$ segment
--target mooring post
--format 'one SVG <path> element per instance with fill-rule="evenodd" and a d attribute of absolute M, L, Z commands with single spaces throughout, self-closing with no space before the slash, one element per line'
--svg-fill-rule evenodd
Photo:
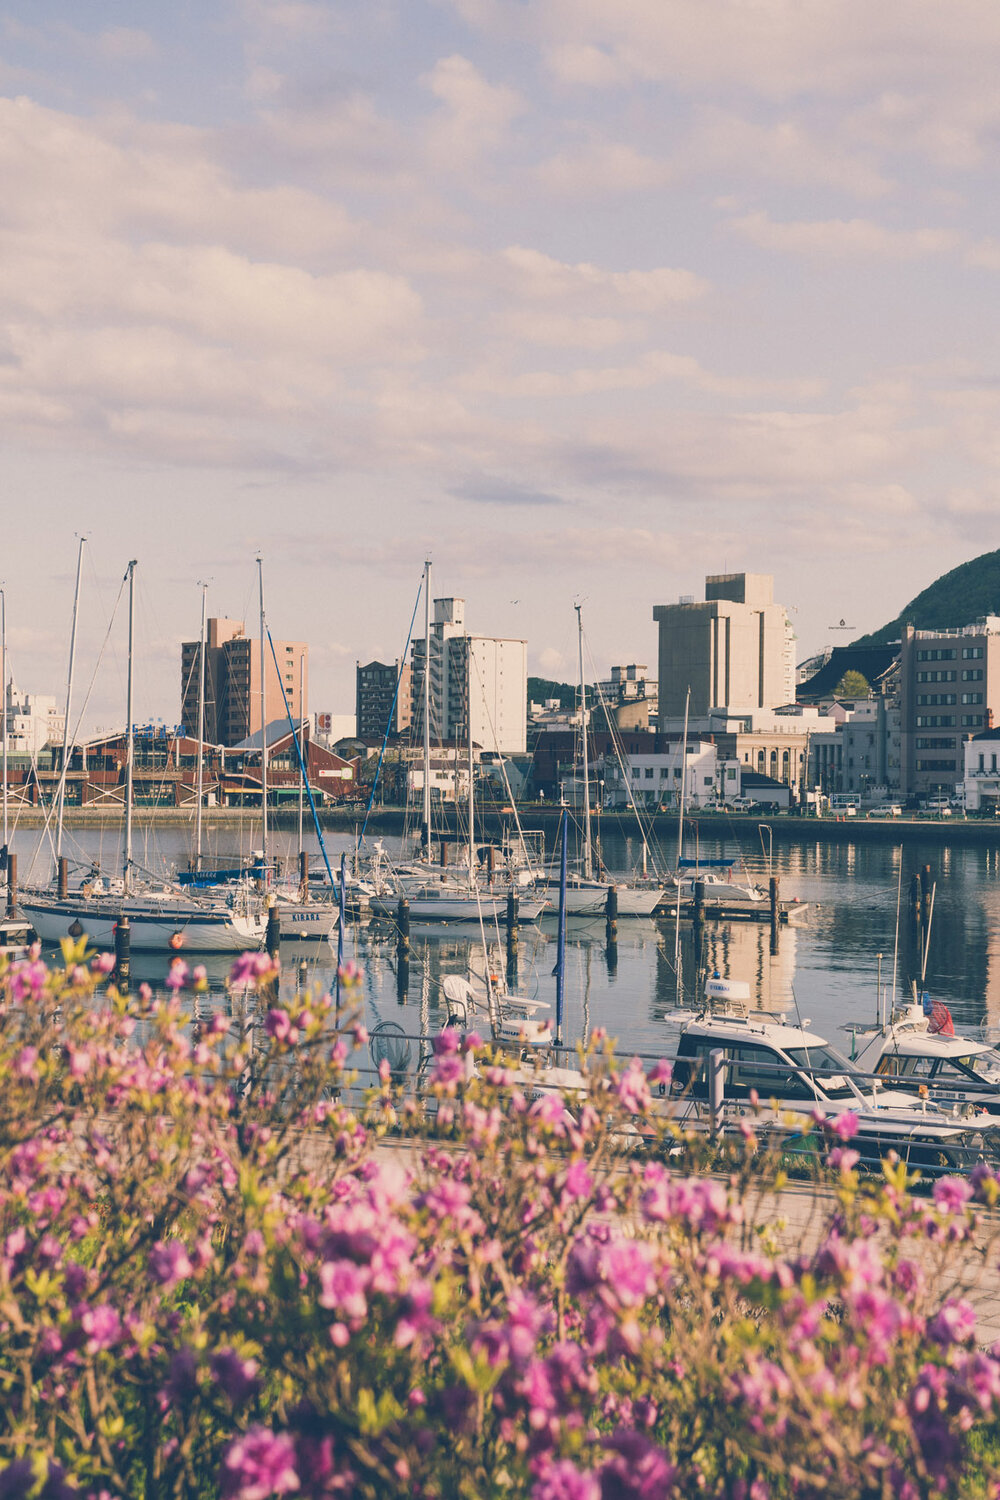
<path fill-rule="evenodd" d="M 115 925 L 114 932 L 115 956 L 115 985 L 122 994 L 128 993 L 130 985 L 130 924 L 127 917 L 121 916 Z"/>

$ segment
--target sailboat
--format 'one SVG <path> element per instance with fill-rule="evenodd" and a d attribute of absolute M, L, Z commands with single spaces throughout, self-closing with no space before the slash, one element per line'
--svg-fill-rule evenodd
<path fill-rule="evenodd" d="M 584 823 L 583 832 L 582 871 L 568 873 L 566 885 L 566 910 L 568 915 L 593 917 L 606 915 L 609 888 L 613 884 L 616 892 L 618 917 L 651 916 L 664 895 L 660 887 L 636 885 L 627 881 L 602 882 L 594 877 L 593 845 L 591 826 L 589 751 L 583 648 L 582 606 L 577 604 L 580 684 L 582 782 Z M 557 882 L 549 879 L 547 888 L 554 890 Z"/>
<path fill-rule="evenodd" d="M 109 881 L 99 877 L 86 880 L 79 891 L 69 892 L 66 862 L 60 857 L 56 892 L 25 890 L 19 903 L 43 943 L 59 943 L 64 936 L 80 937 L 85 933 L 98 946 L 112 945 L 117 922 L 127 917 L 131 931 L 131 948 L 135 951 L 170 952 L 236 952 L 261 947 L 267 926 L 261 913 L 253 909 L 246 892 L 235 890 L 228 899 L 197 903 L 168 887 L 136 889 L 134 877 L 133 824 L 134 719 L 133 712 L 134 638 L 134 583 L 136 560 L 131 560 L 124 576 L 128 587 L 128 645 L 125 816 L 121 879 Z"/>
<path fill-rule="evenodd" d="M 502 920 L 506 913 L 507 892 L 480 887 L 476 867 L 474 776 L 471 703 L 471 649 L 466 636 L 466 713 L 468 748 L 467 774 L 468 788 L 467 809 L 468 839 L 465 878 L 445 875 L 430 865 L 431 821 L 431 765 L 430 720 L 431 633 L 430 616 L 431 564 L 425 561 L 424 576 L 423 748 L 422 827 L 423 858 L 390 871 L 383 856 L 375 883 L 379 894 L 372 900 L 372 912 L 393 915 L 399 898 L 407 899 L 411 921 L 461 921 Z M 520 920 L 529 921 L 540 915 L 548 903 L 545 893 L 518 891 L 518 913 Z"/>

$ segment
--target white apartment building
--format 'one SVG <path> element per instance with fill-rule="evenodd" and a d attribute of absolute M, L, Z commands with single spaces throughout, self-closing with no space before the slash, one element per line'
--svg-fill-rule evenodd
<path fill-rule="evenodd" d="M 21 693 L 12 678 L 6 688 L 6 721 L 7 749 L 9 755 L 26 755 L 35 758 L 47 744 L 61 744 L 64 732 L 65 716 L 54 697 Z"/>
<path fill-rule="evenodd" d="M 964 804 L 967 812 L 997 812 L 1000 807 L 1000 730 L 990 729 L 964 741 L 964 777 L 961 787 L 964 794 Z"/>
<path fill-rule="evenodd" d="M 605 806 L 624 807 L 632 801 L 648 810 L 678 806 L 682 789 L 686 806 L 693 809 L 703 806 L 717 796 L 738 795 L 736 763 L 725 764 L 719 761 L 715 743 L 689 738 L 686 755 L 682 755 L 680 741 L 667 752 L 626 754 L 621 766 L 614 758 L 606 757 L 597 770 L 605 785 Z"/>
<path fill-rule="evenodd" d="M 485 752 L 509 755 L 526 752 L 527 646 L 524 640 L 469 635 L 465 622 L 465 600 L 458 598 L 435 599 L 430 646 L 430 701 L 431 736 L 433 741 L 468 741 L 470 731 L 473 743 Z M 412 647 L 411 695 L 415 737 L 423 734 L 424 658 L 425 642 L 420 638 Z"/>

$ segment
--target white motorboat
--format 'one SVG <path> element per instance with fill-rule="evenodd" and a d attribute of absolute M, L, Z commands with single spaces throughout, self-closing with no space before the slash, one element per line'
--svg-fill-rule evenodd
<path fill-rule="evenodd" d="M 612 881 L 606 883 L 574 874 L 568 874 L 566 884 L 566 912 L 569 917 L 601 917 L 607 914 L 609 888 L 614 888 L 617 901 L 617 913 L 619 917 L 650 917 L 664 896 L 663 890 L 657 886 L 640 886 Z M 559 901 L 559 881 L 550 881 L 541 888 L 546 891 L 554 907 Z"/>
<path fill-rule="evenodd" d="M 749 985 L 715 978 L 706 984 L 706 1007 L 702 1012 L 677 1015 L 681 1028 L 671 1088 L 675 1097 L 685 1101 L 689 1115 L 702 1114 L 709 1099 L 710 1054 L 721 1051 L 724 1117 L 734 1128 L 742 1117 L 754 1112 L 765 1128 L 782 1127 L 789 1116 L 812 1116 L 817 1110 L 832 1119 L 847 1112 L 857 1117 L 857 1129 L 852 1143 L 867 1164 L 874 1164 L 890 1148 L 911 1165 L 929 1172 L 967 1168 L 983 1157 L 1000 1160 L 1000 1132 L 971 1128 L 919 1094 L 884 1088 L 857 1069 L 821 1036 L 780 1016 L 749 1010 Z"/>
<path fill-rule="evenodd" d="M 935 1101 L 943 1106 L 963 1113 L 983 1111 L 1000 1116 L 1000 1051 L 988 1043 L 956 1034 L 950 1013 L 941 1002 L 912 1002 L 892 1012 L 886 1024 L 865 1029 L 851 1026 L 853 1064 L 868 1073 L 902 1083 L 907 1089 L 926 1085 Z"/>
<path fill-rule="evenodd" d="M 679 891 L 682 901 L 694 900 L 695 894 L 695 883 L 701 883 L 703 890 L 703 899 L 705 907 L 767 903 L 769 893 L 747 877 L 737 878 L 723 877 L 714 871 L 695 868 L 679 874 L 673 878 L 673 888 Z"/>

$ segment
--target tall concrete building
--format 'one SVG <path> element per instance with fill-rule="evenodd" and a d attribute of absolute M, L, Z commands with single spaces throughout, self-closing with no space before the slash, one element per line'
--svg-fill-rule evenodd
<path fill-rule="evenodd" d="M 210 743 L 234 746 L 261 729 L 260 680 L 260 642 L 246 636 L 244 622 L 213 617 L 207 621 L 205 664 L 205 740 Z M 269 643 L 265 644 L 265 718 L 268 723 L 286 718 L 285 696 L 294 719 L 306 713 L 308 700 L 308 645 L 303 642 L 274 641 L 274 647 L 280 670 L 276 670 Z M 200 666 L 200 641 L 182 643 L 181 681 L 183 726 L 190 736 L 197 733 Z M 305 690 L 300 694 L 300 676 Z"/>
<path fill-rule="evenodd" d="M 727 709 L 730 714 L 778 707 L 795 701 L 793 634 L 784 605 L 774 604 L 772 575 L 740 573 L 707 576 L 704 601 L 697 602 L 691 596 L 675 604 L 655 606 L 653 615 L 659 626 L 659 722 L 684 716 L 687 692 L 690 687 L 690 714 L 693 720 L 707 715 L 714 709 Z"/>
<path fill-rule="evenodd" d="M 435 599 L 431 634 L 430 687 L 432 740 L 467 742 L 471 728 L 472 741 L 485 752 L 523 755 L 526 748 L 527 676 L 526 641 L 468 635 L 465 624 L 465 600 L 458 598 Z M 420 638 L 412 647 L 411 699 L 414 734 L 423 735 L 424 640 Z"/>
<path fill-rule="evenodd" d="M 358 663 L 356 669 L 356 734 L 363 739 L 382 740 L 387 733 L 398 734 L 407 731 L 411 721 L 410 688 L 411 669 L 409 665 L 397 662 L 389 664 L 374 660 L 364 665 Z"/>
<path fill-rule="evenodd" d="M 900 658 L 901 753 L 904 794 L 921 796 L 935 791 L 953 795 L 964 774 L 964 742 L 993 726 L 995 713 L 1000 704 L 1000 616 L 986 616 L 960 629 L 922 632 L 909 625 L 903 630 Z"/>

